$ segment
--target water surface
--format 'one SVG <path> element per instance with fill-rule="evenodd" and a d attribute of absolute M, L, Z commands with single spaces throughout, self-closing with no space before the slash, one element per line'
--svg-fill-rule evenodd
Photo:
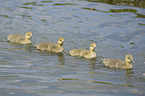
<path fill-rule="evenodd" d="M 103 96 L 109 95 L 110 96 L 115 95 L 132 96 L 130 95 L 143 96 L 145 93 L 145 75 L 144 77 L 145 69 L 145 16 L 144 1 L 136 3 L 133 3 L 133 0 L 129 0 L 132 1 L 128 3 L 122 2 L 125 0 L 120 0 L 120 2 L 106 2 L 112 0 L 42 0 L 0 0 L 0 70 L 0 96 L 23 96 L 30 95 L 42 96 L 42 95 L 46 96 L 50 95 L 55 96 L 83 96 L 85 95 L 94 96 L 98 95 Z M 38 50 L 31 44 L 25 45 L 9 43 L 6 38 L 9 34 L 16 33 L 26 34 L 24 33 L 30 30 L 33 34 L 32 44 L 36 43 L 47 42 L 47 41 L 56 43 L 58 37 L 63 36 L 65 40 L 64 52 L 57 54 L 50 53 L 46 52 L 42 52 Z M 135 64 L 133 64 L 133 68 L 129 70 L 117 69 L 112 69 L 105 67 L 101 60 L 104 58 L 116 58 L 124 60 L 126 54 L 132 54 L 134 58 Z M 98 56 L 96 59 L 88 59 L 77 57 L 71 57 L 68 53 L 71 49 L 80 48 L 89 49 L 89 45 L 93 42 L 97 44 L 97 50 L 96 52 Z"/>

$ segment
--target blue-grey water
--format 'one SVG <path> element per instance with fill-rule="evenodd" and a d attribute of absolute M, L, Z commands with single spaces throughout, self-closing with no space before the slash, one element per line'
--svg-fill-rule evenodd
<path fill-rule="evenodd" d="M 85 0 L 13 0 L 0 0 L 0 96 L 70 96 L 138 96 L 145 96 L 145 11 L 144 0 L 127 0 L 131 2 L 122 2 L 126 0 L 120 0 L 120 2 L 106 2 L 107 0 Z M 9 34 L 18 33 L 25 34 L 26 31 L 31 31 L 33 35 L 32 43 L 34 44 L 44 42 L 51 42 L 56 43 L 59 36 L 63 36 L 65 40 L 64 52 L 57 54 L 50 53 L 46 52 L 42 52 L 36 49 L 33 45 L 29 45 L 13 44 L 7 41 L 7 37 Z M 128 70 L 122 69 L 117 69 L 105 67 L 101 60 L 104 58 L 116 58 L 124 60 L 126 54 L 132 54 L 135 62 L 132 69 Z M 93 42 L 97 44 L 97 48 L 96 53 L 98 57 L 95 59 L 87 59 L 79 57 L 72 57 L 68 54 L 69 50 L 80 48 L 89 49 L 89 45 Z M 140 1 L 136 3 L 132 1 Z"/>

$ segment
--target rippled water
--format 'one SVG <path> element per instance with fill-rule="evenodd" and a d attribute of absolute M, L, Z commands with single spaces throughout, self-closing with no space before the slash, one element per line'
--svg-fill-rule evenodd
<path fill-rule="evenodd" d="M 10 96 L 8 95 L 16 96 L 36 95 L 37 96 L 43 95 L 66 96 L 82 96 L 86 95 L 93 96 L 99 95 L 103 96 L 110 95 L 110 96 L 115 95 L 131 96 L 132 95 L 145 95 L 145 10 L 143 5 L 141 5 L 145 3 L 136 3 L 139 5 L 132 5 L 135 3 L 127 3 L 122 5 L 123 2 L 106 3 L 105 0 L 101 0 L 104 2 L 93 2 L 96 0 L 54 0 L 50 1 L 38 0 L 0 0 L 0 96 Z M 15 33 L 19 33 L 24 34 L 28 31 L 32 31 L 34 37 L 32 40 L 33 44 L 48 41 L 56 43 L 58 37 L 63 36 L 65 40 L 64 52 L 57 54 L 50 53 L 46 52 L 42 52 L 38 50 L 32 45 L 28 45 L 12 44 L 7 41 L 6 37 L 10 34 Z M 104 66 L 101 59 L 104 58 L 115 58 L 124 59 L 126 54 L 132 54 L 134 57 L 134 61 L 136 62 L 131 70 L 115 69 L 111 69 Z M 77 48 L 82 48 L 89 49 L 89 44 L 95 41 L 98 50 L 96 52 L 98 56 L 96 59 L 88 59 L 77 57 L 71 57 L 68 53 L 69 50 Z"/>

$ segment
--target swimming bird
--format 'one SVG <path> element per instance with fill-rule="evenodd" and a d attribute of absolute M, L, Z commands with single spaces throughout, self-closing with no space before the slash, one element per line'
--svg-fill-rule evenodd
<path fill-rule="evenodd" d="M 64 38 L 63 37 L 59 37 L 57 43 L 58 44 L 55 44 L 51 42 L 46 42 L 42 43 L 33 45 L 38 49 L 42 51 L 49 51 L 59 53 L 57 52 L 62 52 L 64 50 L 63 46 L 64 42 L 63 44 L 64 41 Z"/>
<path fill-rule="evenodd" d="M 132 62 L 135 63 L 133 60 L 133 56 L 129 54 L 127 56 L 126 54 L 125 61 L 118 59 L 103 59 L 103 63 L 107 66 L 113 68 L 114 67 L 115 68 L 128 69 L 132 68 L 134 66 L 130 63 Z"/>
<path fill-rule="evenodd" d="M 13 42 L 21 44 L 27 44 L 31 43 L 32 32 L 31 34 L 31 32 L 27 32 L 26 31 L 25 36 L 21 34 L 17 33 L 12 34 L 8 35 L 7 40 L 10 40 L 8 41 Z"/>
<path fill-rule="evenodd" d="M 90 44 L 90 50 L 80 49 L 74 49 L 70 51 L 69 52 L 71 56 L 79 56 L 87 58 L 95 58 L 96 57 L 95 48 L 96 50 L 96 45 L 97 44 L 94 43 Z"/>

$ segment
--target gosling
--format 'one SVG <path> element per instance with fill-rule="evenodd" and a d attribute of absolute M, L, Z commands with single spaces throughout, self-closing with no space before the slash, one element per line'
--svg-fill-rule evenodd
<path fill-rule="evenodd" d="M 25 36 L 21 34 L 17 33 L 12 34 L 8 35 L 7 40 L 14 43 L 24 44 L 28 44 L 31 43 L 32 33 L 31 32 L 27 32 L 26 31 Z"/>
<path fill-rule="evenodd" d="M 130 63 L 132 62 L 135 63 L 133 59 L 133 56 L 129 54 L 127 56 L 126 54 L 125 61 L 118 59 L 103 59 L 103 63 L 107 66 L 111 68 L 117 68 L 126 69 L 130 69 L 134 66 Z"/>
<path fill-rule="evenodd" d="M 96 46 L 96 45 L 97 44 L 93 43 L 91 44 L 90 45 L 90 50 L 80 49 L 74 49 L 70 51 L 69 52 L 71 56 L 78 56 L 90 59 L 91 58 L 95 58 L 97 56 L 95 52 Z"/>
<path fill-rule="evenodd" d="M 63 44 L 64 44 L 63 41 L 64 43 L 64 38 L 63 37 L 59 37 L 57 43 L 58 44 L 55 44 L 51 42 L 46 42 L 42 43 L 33 45 L 38 49 L 42 51 L 47 51 L 54 52 L 58 53 L 64 51 Z"/>

